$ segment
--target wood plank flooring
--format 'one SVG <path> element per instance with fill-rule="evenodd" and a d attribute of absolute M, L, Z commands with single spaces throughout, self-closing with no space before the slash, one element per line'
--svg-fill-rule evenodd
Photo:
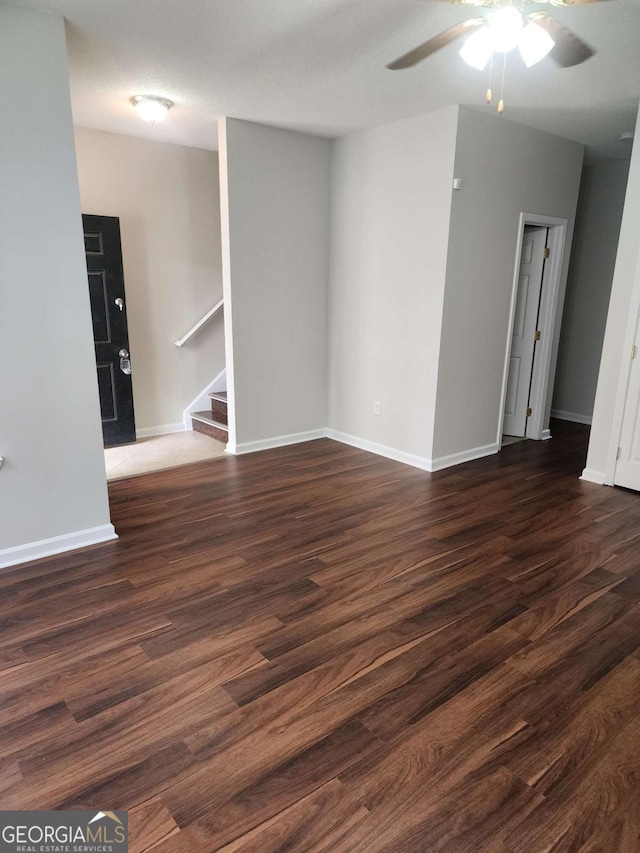
<path fill-rule="evenodd" d="M 0 808 L 84 807 L 130 810 L 131 851 L 344 851 L 540 853 L 547 851 L 638 853 L 640 842 L 640 494 L 582 483 L 587 429 L 556 422 L 552 441 L 515 443 L 496 456 L 432 475 L 326 440 L 114 482 L 109 489 L 119 541 L 0 573 Z"/>

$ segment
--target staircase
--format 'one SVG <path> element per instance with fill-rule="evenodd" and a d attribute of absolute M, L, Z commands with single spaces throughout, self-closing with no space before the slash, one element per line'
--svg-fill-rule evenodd
<path fill-rule="evenodd" d="M 210 411 L 197 412 L 192 412 L 191 415 L 193 430 L 209 436 L 221 442 L 226 444 L 228 440 L 228 426 L 227 391 L 221 391 L 219 392 L 213 392 L 208 395 L 211 401 L 211 407 Z"/>

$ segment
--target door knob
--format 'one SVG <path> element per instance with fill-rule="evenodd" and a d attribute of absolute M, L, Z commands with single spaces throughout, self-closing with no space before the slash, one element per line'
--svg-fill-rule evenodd
<path fill-rule="evenodd" d="M 120 365 L 120 370 L 126 375 L 131 375 L 131 362 L 129 352 L 125 348 L 119 349 Z"/>
<path fill-rule="evenodd" d="M 115 299 L 115 305 L 120 309 L 118 310 L 123 311 L 124 307 L 124 302 L 122 298 L 119 297 Z"/>

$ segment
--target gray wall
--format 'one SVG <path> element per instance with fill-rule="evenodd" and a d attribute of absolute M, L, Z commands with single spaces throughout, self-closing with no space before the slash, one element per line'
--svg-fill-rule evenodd
<path fill-rule="evenodd" d="M 636 124 L 635 137 L 636 141 L 632 153 L 610 298 L 596 393 L 585 477 L 600 482 L 604 481 L 610 444 L 618 439 L 614 435 L 614 413 L 619 379 L 625 354 L 624 347 L 636 269 L 640 254 L 640 146 L 637 142 L 640 132 L 640 112 Z"/>
<path fill-rule="evenodd" d="M 583 170 L 567 286 L 554 393 L 552 414 L 589 423 L 593 412 L 599 366 L 616 255 L 630 162 L 622 160 L 609 160 L 587 165 Z"/>
<path fill-rule="evenodd" d="M 109 520 L 91 321 L 81 222 L 67 71 L 63 18 L 31 12 L 14 5 L 1 5 L 0 14 L 0 250 L 0 454 L 7 458 L 0 474 L 0 565 L 21 557 L 19 552 L 6 554 L 6 549 L 92 529 L 84 538 L 102 539 L 114 535 Z M 62 541 L 48 545 L 49 549 L 66 546 Z"/>
<path fill-rule="evenodd" d="M 230 444 L 240 450 L 244 444 L 321 429 L 326 426 L 327 363 L 326 359 L 329 237 L 330 146 L 328 140 L 228 118 L 220 123 L 220 157 L 227 370 L 230 407 L 236 414 L 230 425 Z"/>
<path fill-rule="evenodd" d="M 410 455 L 424 462 L 431 457 L 438 357 L 441 325 L 458 108 L 448 109 L 349 135 L 334 143 L 332 181 L 332 269 L 330 295 L 330 384 L 329 427 L 339 433 Z M 374 401 L 381 402 L 381 416 L 374 416 Z"/>
<path fill-rule="evenodd" d="M 434 459 L 496 444 L 500 417 L 502 387 L 520 212 L 568 218 L 567 246 L 564 257 L 563 279 L 565 283 L 583 160 L 582 145 L 495 117 L 460 107 L 454 172 L 463 182 L 462 190 L 454 193 L 451 216 L 436 408 Z M 555 357 L 560 327 L 558 322 L 554 352 Z M 547 417 L 552 403 L 549 393 Z"/>
<path fill-rule="evenodd" d="M 82 212 L 120 217 L 130 346 L 133 362 L 133 389 L 137 429 L 174 428 L 182 422 L 183 411 L 224 368 L 224 331 L 221 313 L 180 350 L 173 345 L 222 297 L 222 280 L 218 159 L 216 152 L 76 127 L 76 145 Z"/>

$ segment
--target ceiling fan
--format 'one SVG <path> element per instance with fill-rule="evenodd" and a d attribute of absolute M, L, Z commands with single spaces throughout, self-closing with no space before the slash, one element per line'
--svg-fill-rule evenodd
<path fill-rule="evenodd" d="M 548 55 L 563 68 L 580 64 L 594 55 L 595 51 L 573 32 L 554 17 L 540 10 L 530 12 L 524 9 L 535 5 L 550 5 L 560 7 L 583 5 L 605 0 L 443 0 L 452 4 L 490 9 L 489 13 L 482 17 L 469 18 L 445 30 L 387 65 L 390 70 L 400 70 L 414 66 L 445 46 L 465 36 L 469 36 L 459 52 L 463 60 L 479 70 L 483 70 L 491 60 L 492 67 L 494 54 L 503 54 L 503 81 L 507 53 L 517 47 L 526 66 L 530 67 Z M 501 97 L 497 112 L 502 113 L 504 105 Z M 487 92 L 487 102 L 491 103 L 491 87 Z"/>

